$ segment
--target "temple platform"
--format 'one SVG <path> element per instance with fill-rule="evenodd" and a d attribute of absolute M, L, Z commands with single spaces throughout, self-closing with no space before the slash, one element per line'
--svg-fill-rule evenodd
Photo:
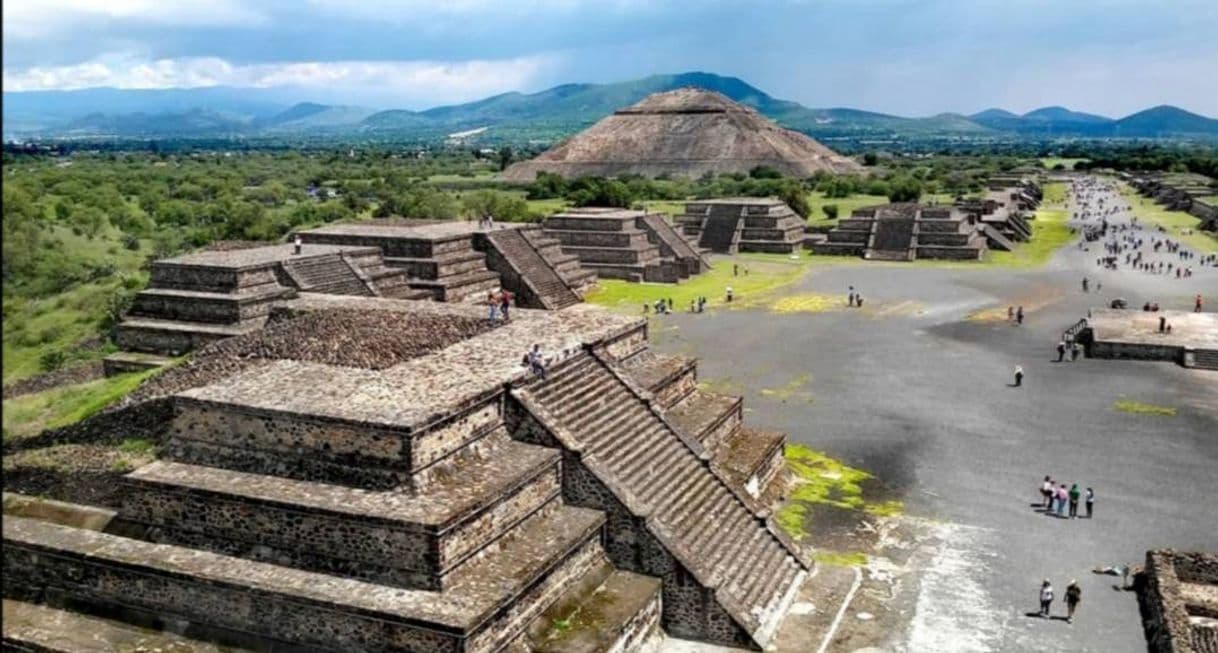
<path fill-rule="evenodd" d="M 1113 309 L 1093 309 L 1088 321 L 1089 339 L 1088 354 L 1095 358 L 1105 358 L 1173 361 L 1188 367 L 1207 369 L 1218 369 L 1218 313 L 1207 312 L 1119 310 Z M 1171 333 L 1159 331 L 1160 317 L 1171 327 Z"/>

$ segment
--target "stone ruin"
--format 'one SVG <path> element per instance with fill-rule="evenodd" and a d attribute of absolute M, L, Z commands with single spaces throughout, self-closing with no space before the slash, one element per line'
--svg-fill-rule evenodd
<path fill-rule="evenodd" d="M 1211 185 L 1213 181 L 1199 175 L 1193 175 L 1191 183 L 1173 183 L 1164 178 L 1163 172 L 1144 172 L 1142 173 L 1120 173 L 1121 178 L 1129 183 L 1142 195 L 1150 198 L 1167 209 L 1187 212 L 1200 220 L 1199 229 L 1209 231 L 1218 231 L 1218 203 L 1204 199 L 1209 196 L 1218 195 L 1218 191 Z"/>
<path fill-rule="evenodd" d="M 306 293 L 275 308 L 304 320 L 346 310 L 351 315 L 335 325 L 388 324 L 395 330 L 377 335 L 410 342 L 396 354 L 343 357 L 314 319 L 259 345 L 267 331 L 246 334 L 234 357 L 245 362 L 225 376 L 177 376 L 194 382 L 161 387 L 168 395 L 124 409 L 137 412 L 155 402 L 159 459 L 123 475 L 115 510 L 6 495 L 4 526 L 4 642 L 20 650 L 53 650 L 74 639 L 163 650 L 217 650 L 221 646 L 323 651 L 639 651 L 661 630 L 670 636 L 759 649 L 767 645 L 812 565 L 773 523 L 770 508 L 785 486 L 783 435 L 744 427 L 741 399 L 698 389 L 696 361 L 647 349 L 647 322 L 582 305 L 556 312 L 522 310 L 506 325 L 469 332 L 482 313 L 476 306 Z M 550 359 L 544 380 L 521 366 L 521 355 L 536 342 Z M 457 322 L 451 329 L 435 328 L 446 316 Z"/>
<path fill-rule="evenodd" d="M 502 287 L 514 292 L 518 306 L 557 310 L 581 302 L 583 289 L 596 280 L 596 275 L 534 225 L 510 225 L 488 230 L 466 223 L 389 224 L 374 222 L 325 226 L 296 234 L 303 243 L 298 253 L 294 244 L 195 253 L 153 262 L 149 287 L 139 293 L 115 332 L 116 344 L 126 352 L 107 358 L 107 368 L 112 374 L 162 365 L 164 360 L 151 355 L 178 355 L 215 341 L 261 329 L 273 307 L 302 293 L 446 301 L 481 299 L 490 290 Z"/>
<path fill-rule="evenodd" d="M 710 265 L 705 253 L 674 228 L 663 214 L 627 209 L 589 207 L 569 209 L 546 219 L 543 225 L 544 235 L 560 243 L 563 252 L 576 257 L 585 268 L 595 271 L 598 276 L 638 282 L 676 282 L 709 269 Z"/>
<path fill-rule="evenodd" d="M 695 240 L 701 248 L 719 253 L 756 252 L 793 253 L 803 241 L 805 221 L 783 202 L 773 198 L 752 198 L 746 197 L 694 201 L 686 203 L 683 214 L 677 218 L 685 235 Z"/>
<path fill-rule="evenodd" d="M 1218 556 L 1211 553 L 1167 550 L 1153 550 L 1147 552 L 1144 572 L 1138 584 L 1144 630 L 1149 650 L 1153 653 L 1218 653 Z"/>
<path fill-rule="evenodd" d="M 1032 232 L 1026 212 L 1033 209 L 1039 201 L 1032 193 L 1039 192 L 1018 187 L 989 191 L 984 198 L 976 200 L 958 200 L 954 205 L 940 206 L 912 203 L 895 203 L 855 209 L 849 217 L 841 219 L 824 237 L 809 242 L 815 254 L 860 256 L 867 260 L 906 261 L 925 259 L 982 260 L 990 248 L 1012 252 L 1018 243 L 1030 239 Z"/>
<path fill-rule="evenodd" d="M 532 182 L 541 171 L 568 177 L 639 175 L 649 177 L 668 176 L 695 179 L 707 174 L 747 173 L 759 165 L 769 167 L 795 178 L 807 178 L 818 172 L 861 173 L 863 167 L 804 134 L 781 128 L 763 115 L 716 92 L 690 87 L 650 95 L 635 104 L 621 109 L 533 159 L 512 164 L 501 174 L 504 180 L 525 183 Z"/>

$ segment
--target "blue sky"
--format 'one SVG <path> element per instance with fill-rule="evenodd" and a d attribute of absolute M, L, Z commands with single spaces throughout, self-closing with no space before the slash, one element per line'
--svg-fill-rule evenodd
<path fill-rule="evenodd" d="M 1115 117 L 1158 104 L 1171 104 L 1218 117 L 1218 0 L 923 0 L 586 0 L 449 0 L 445 2 L 311 0 L 303 2 L 236 0 L 8 0 L 4 1 L 4 91 L 97 87 L 144 88 L 227 86 L 292 89 L 302 100 L 414 109 L 471 100 L 510 90 L 529 92 L 568 82 L 612 82 L 654 74 L 699 70 L 737 76 L 778 97 L 817 107 L 846 106 L 906 115 L 927 115 L 947 111 L 967 113 L 994 106 L 1020 111 L 1056 104 Z"/>

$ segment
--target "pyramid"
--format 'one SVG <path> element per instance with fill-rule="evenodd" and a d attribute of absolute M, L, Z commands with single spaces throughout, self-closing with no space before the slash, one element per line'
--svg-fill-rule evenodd
<path fill-rule="evenodd" d="M 651 95 L 631 106 L 619 110 L 534 159 L 513 164 L 502 174 L 505 181 L 532 182 L 540 171 L 551 172 L 570 178 L 590 175 L 607 177 L 634 174 L 650 177 L 665 176 L 696 178 L 705 174 L 744 173 L 757 166 L 770 166 L 789 176 L 805 178 L 821 170 L 836 173 L 857 171 L 861 166 L 803 134 L 781 128 L 757 112 L 716 92 L 689 87 Z"/>

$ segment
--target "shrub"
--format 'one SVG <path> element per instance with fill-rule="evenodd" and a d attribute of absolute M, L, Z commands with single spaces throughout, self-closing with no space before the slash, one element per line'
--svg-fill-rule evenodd
<path fill-rule="evenodd" d="M 45 351 L 40 355 L 39 360 L 40 367 L 43 371 L 48 372 L 56 370 L 62 367 L 67 359 L 66 353 L 60 349 L 50 349 Z"/>
<path fill-rule="evenodd" d="M 134 234 L 124 234 L 122 237 L 122 244 L 127 250 L 134 251 L 138 251 L 140 248 L 140 241 Z"/>
<path fill-rule="evenodd" d="M 838 215 L 839 209 L 838 205 L 834 204 L 827 204 L 822 206 L 822 210 L 827 219 L 833 220 L 837 219 Z"/>

